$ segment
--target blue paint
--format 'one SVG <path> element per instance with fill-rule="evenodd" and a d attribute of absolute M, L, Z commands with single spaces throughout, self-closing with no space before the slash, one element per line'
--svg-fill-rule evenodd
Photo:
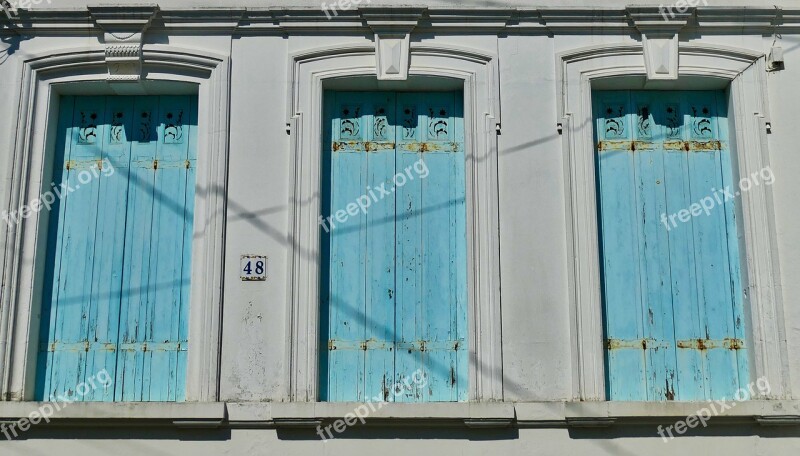
<path fill-rule="evenodd" d="M 611 400 L 698 400 L 728 397 L 749 382 L 743 312 L 735 202 L 715 200 L 711 210 L 684 222 L 670 216 L 706 198 L 714 198 L 724 186 L 735 185 L 730 155 L 725 96 L 720 92 L 596 91 L 594 97 L 596 135 L 603 298 L 606 339 L 608 394 Z"/>
<path fill-rule="evenodd" d="M 330 401 L 371 401 L 377 398 L 402 402 L 467 401 L 467 324 L 465 168 L 462 95 L 457 93 L 328 92 L 325 98 L 325 133 L 322 212 L 325 216 L 334 215 L 373 190 L 372 202 L 366 213 L 358 210 L 343 223 L 333 220 L 334 229 L 322 230 L 321 345 L 320 399 Z M 428 376 L 424 389 L 407 380 L 418 369 Z M 382 186 L 390 191 L 387 197 L 375 189 Z M 410 387 L 391 388 L 405 380 Z M 403 174 L 395 188 L 394 175 Z"/>
<path fill-rule="evenodd" d="M 54 183 L 71 185 L 76 190 L 58 201 L 50 216 L 36 393 L 38 400 L 75 391 L 76 387 L 105 369 L 114 381 L 113 387 L 95 389 L 75 399 L 87 401 L 180 401 L 185 399 L 186 352 L 188 348 L 188 314 L 196 155 L 196 98 L 188 96 L 171 97 L 62 97 L 60 110 L 57 151 L 54 161 Z M 104 168 L 87 181 L 87 174 L 102 161 Z"/>

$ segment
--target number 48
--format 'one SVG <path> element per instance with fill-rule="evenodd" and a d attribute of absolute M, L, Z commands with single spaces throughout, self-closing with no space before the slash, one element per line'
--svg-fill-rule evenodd
<path fill-rule="evenodd" d="M 264 262 L 261 260 L 259 260 L 255 262 L 255 273 L 256 275 L 260 275 L 264 273 Z M 252 275 L 253 271 L 252 265 L 253 261 L 248 261 L 246 265 L 244 270 L 248 275 Z"/>
<path fill-rule="evenodd" d="M 266 258 L 262 257 L 244 257 L 242 263 L 242 267 L 241 271 L 243 280 L 266 280 Z"/>

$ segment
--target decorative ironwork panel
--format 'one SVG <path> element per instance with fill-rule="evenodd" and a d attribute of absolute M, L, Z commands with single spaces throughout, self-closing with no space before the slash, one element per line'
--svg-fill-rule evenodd
<path fill-rule="evenodd" d="M 714 139 L 714 133 L 712 127 L 712 119 L 713 113 L 710 107 L 702 105 L 698 106 L 692 105 L 691 107 L 692 115 L 690 121 L 692 139 L 699 140 L 709 140 Z"/>
<path fill-rule="evenodd" d="M 183 124 L 184 110 L 176 110 L 175 112 L 171 111 L 166 113 L 164 121 L 164 127 L 163 140 L 164 144 L 182 144 L 184 140 Z"/>
<path fill-rule="evenodd" d="M 138 131 L 138 136 L 137 140 L 140 142 L 149 142 L 152 140 L 153 132 L 153 126 L 152 111 L 142 111 L 140 114 L 139 126 Z"/>
<path fill-rule="evenodd" d="M 628 137 L 626 125 L 626 107 L 622 105 L 618 105 L 607 105 L 604 110 L 605 114 L 604 119 L 603 137 L 606 139 L 623 139 Z"/>
<path fill-rule="evenodd" d="M 386 106 L 377 106 L 375 109 L 375 113 L 373 116 L 373 140 L 378 141 L 384 141 L 394 136 L 393 133 L 392 127 L 389 123 L 387 108 Z"/>
<path fill-rule="evenodd" d="M 665 118 L 665 138 L 678 139 L 682 138 L 682 132 L 683 120 L 680 114 L 680 108 L 678 104 L 670 103 L 666 103 L 664 108 Z"/>
<path fill-rule="evenodd" d="M 637 110 L 637 139 L 648 139 L 652 138 L 653 134 L 652 128 L 653 122 L 652 114 L 648 105 L 640 105 Z"/>
<path fill-rule="evenodd" d="M 358 106 L 350 106 L 346 105 L 341 107 L 340 112 L 340 128 L 339 137 L 344 140 L 351 139 L 361 139 L 361 108 Z"/>
<path fill-rule="evenodd" d="M 78 131 L 78 145 L 86 145 L 95 144 L 97 139 L 98 129 L 97 121 L 98 117 L 98 113 L 95 111 L 80 111 L 79 115 L 80 119 L 80 125 Z"/>
<path fill-rule="evenodd" d="M 121 144 L 126 142 L 125 132 L 124 125 L 125 120 L 125 116 L 124 112 L 120 111 L 118 112 L 114 112 L 111 121 L 109 132 L 109 144 Z"/>
<path fill-rule="evenodd" d="M 412 140 L 416 138 L 418 119 L 416 106 L 412 105 L 405 105 L 402 109 L 402 139 L 407 140 Z"/>
<path fill-rule="evenodd" d="M 428 125 L 428 140 L 450 140 L 450 135 L 449 126 L 450 118 L 448 112 L 448 108 L 444 107 L 436 108 L 429 108 Z"/>

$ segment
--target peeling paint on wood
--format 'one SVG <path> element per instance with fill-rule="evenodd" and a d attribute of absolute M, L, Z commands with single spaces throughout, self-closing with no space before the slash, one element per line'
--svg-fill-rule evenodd
<path fill-rule="evenodd" d="M 595 128 L 597 149 L 599 216 L 602 259 L 608 397 L 612 400 L 703 400 L 729 397 L 749 380 L 743 311 L 735 201 L 725 201 L 710 214 L 673 227 L 661 218 L 687 208 L 713 191 L 735 183 L 727 140 L 726 99 L 722 92 L 597 91 L 594 95 Z"/>
<path fill-rule="evenodd" d="M 400 148 L 404 151 L 424 153 L 429 152 L 456 152 L 463 151 L 463 143 L 453 142 L 421 142 L 412 141 L 408 142 L 404 142 L 400 144 Z"/>
<path fill-rule="evenodd" d="M 722 340 L 699 339 L 681 340 L 677 341 L 677 347 L 683 349 L 705 350 L 723 348 L 723 349 L 734 350 L 744 349 L 744 342 L 739 339 L 727 338 Z"/>
<path fill-rule="evenodd" d="M 195 174 L 197 100 L 193 96 L 113 97 L 66 97 L 61 100 L 55 170 L 63 170 L 53 178 L 57 184 L 65 183 L 76 190 L 60 200 L 51 213 L 37 372 L 36 398 L 41 400 L 66 392 L 105 369 L 114 380 L 112 389 L 95 389 L 76 399 L 88 401 L 184 401 L 188 340 L 188 313 Z M 96 176 L 89 182 L 77 182 L 80 170 L 101 166 L 107 161 L 114 167 L 114 174 Z"/>
<path fill-rule="evenodd" d="M 396 146 L 394 142 L 355 141 L 334 141 L 332 144 L 332 152 L 373 152 L 383 150 L 394 150 Z"/>
<path fill-rule="evenodd" d="M 391 192 L 392 196 L 372 204 L 367 213 L 358 215 L 322 236 L 321 343 L 329 348 L 320 359 L 320 399 L 330 401 L 368 401 L 378 398 L 401 402 L 460 401 L 467 400 L 467 355 L 465 163 L 461 93 L 360 93 L 328 92 L 325 97 L 326 121 L 323 184 L 323 215 L 333 214 L 372 188 L 390 181 L 422 159 L 430 172 L 422 179 L 419 174 Z M 417 369 L 428 375 L 425 389 L 407 380 Z"/>
<path fill-rule="evenodd" d="M 676 150 L 690 152 L 716 151 L 728 148 L 719 140 L 703 141 L 664 141 L 660 143 L 649 141 L 608 140 L 603 140 L 598 142 L 596 147 L 599 152 L 624 150 L 629 151 L 637 151 L 663 149 L 664 150 Z"/>

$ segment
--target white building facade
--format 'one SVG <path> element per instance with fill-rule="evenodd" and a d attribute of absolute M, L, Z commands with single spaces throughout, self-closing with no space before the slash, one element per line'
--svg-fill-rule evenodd
<path fill-rule="evenodd" d="M 0 202 L 3 208 L 0 311 L 1 453 L 10 455 L 63 454 L 434 454 L 672 454 L 713 451 L 733 455 L 791 455 L 800 451 L 800 312 L 800 229 L 792 175 L 800 175 L 800 128 L 800 2 L 682 1 L 669 5 L 587 1 L 530 6 L 521 0 L 394 5 L 380 1 L 215 3 L 166 0 L 159 4 L 84 5 L 75 0 L 48 0 L 37 5 L 9 4 L 0 20 L 0 95 L 5 121 L 0 128 Z"/>

